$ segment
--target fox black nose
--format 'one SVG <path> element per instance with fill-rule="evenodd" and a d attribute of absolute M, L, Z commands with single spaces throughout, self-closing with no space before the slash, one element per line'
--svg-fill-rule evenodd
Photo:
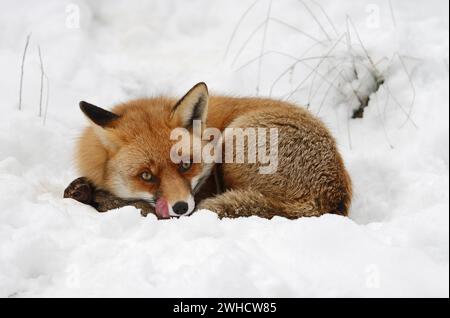
<path fill-rule="evenodd" d="M 182 201 L 179 201 L 175 203 L 172 208 L 175 213 L 179 215 L 185 214 L 188 210 L 188 204 L 186 202 Z"/>

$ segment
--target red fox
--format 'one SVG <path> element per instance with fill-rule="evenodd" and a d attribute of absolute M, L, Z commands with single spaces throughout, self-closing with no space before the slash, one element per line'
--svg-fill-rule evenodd
<path fill-rule="evenodd" d="M 210 97 L 205 83 L 198 83 L 179 100 L 165 97 L 135 100 L 117 106 L 109 111 L 85 102 L 80 102 L 80 108 L 92 123 L 80 137 L 77 147 L 76 160 L 79 172 L 93 182 L 96 186 L 124 199 L 143 199 L 152 204 L 158 216 L 164 218 L 190 215 L 196 208 L 212 210 L 222 217 L 232 218 L 255 215 L 266 218 L 280 216 L 292 219 L 308 216 L 318 216 L 329 213 L 347 216 L 352 196 L 351 182 L 334 139 L 324 124 L 306 110 L 295 105 L 271 99 L 253 98 Z M 275 142 L 257 149 L 258 153 L 276 149 L 277 164 L 273 173 L 261 173 L 262 162 L 223 162 L 226 151 L 221 153 L 219 163 L 198 161 L 186 156 L 175 163 L 173 159 L 175 139 L 171 138 L 174 129 L 183 128 L 188 132 L 190 138 L 197 139 L 203 146 L 209 141 L 201 138 L 194 128 L 193 122 L 199 122 L 201 132 L 213 127 L 222 132 L 232 129 L 260 128 L 275 129 L 277 133 Z M 224 191 L 220 193 L 210 190 L 213 170 L 219 174 Z M 250 155 L 250 148 L 247 144 L 243 149 L 235 151 L 230 158 L 235 160 L 240 154 Z M 218 143 L 223 149 L 224 143 L 222 138 Z M 200 196 L 201 192 L 213 194 Z"/>

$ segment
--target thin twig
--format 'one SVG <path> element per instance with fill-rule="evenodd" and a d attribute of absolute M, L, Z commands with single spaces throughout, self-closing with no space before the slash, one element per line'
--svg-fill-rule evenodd
<path fill-rule="evenodd" d="M 390 141 L 387 131 L 385 122 L 385 118 L 384 118 L 380 108 L 378 95 L 375 95 L 375 102 L 379 118 L 380 118 L 381 123 L 383 130 L 384 135 L 386 140 L 388 144 L 391 149 L 394 149 L 394 147 Z"/>
<path fill-rule="evenodd" d="M 305 79 L 305 80 L 300 83 L 287 97 L 287 99 L 291 98 L 293 95 L 303 84 L 321 65 L 329 56 L 334 50 L 340 42 L 340 38 L 341 40 L 345 34 L 343 34 L 336 42 L 327 53 L 319 62 L 315 68 L 313 70 Z"/>
<path fill-rule="evenodd" d="M 50 89 L 50 82 L 48 77 L 45 73 L 46 85 L 46 98 L 44 115 L 43 124 L 45 126 L 47 118 L 48 107 L 49 103 Z"/>
<path fill-rule="evenodd" d="M 272 8 L 273 0 L 270 0 L 266 18 L 265 23 L 263 34 L 263 38 L 261 46 L 258 67 L 257 79 L 256 94 L 258 97 L 260 90 L 260 86 L 262 70 L 262 59 L 264 52 L 266 43 L 268 28 L 270 20 L 271 12 Z"/>
<path fill-rule="evenodd" d="M 334 84 L 339 76 L 343 81 L 348 83 L 350 81 L 344 77 L 343 73 L 345 70 L 346 69 L 341 69 L 338 73 L 338 75 L 330 81 L 331 85 L 330 86 L 336 89 L 341 95 L 345 96 L 345 94 L 336 86 Z M 342 65 L 338 63 L 337 64 L 330 68 L 324 76 L 331 76 L 331 74 L 340 67 L 342 67 Z M 314 100 L 315 97 L 318 93 L 324 82 L 322 82 L 316 90 L 311 97 L 311 100 Z"/>
<path fill-rule="evenodd" d="M 338 30 L 337 29 L 327 12 L 323 7 L 321 4 L 314 0 L 309 0 L 317 6 L 319 7 L 319 8 L 322 12 L 326 18 L 333 29 L 337 37 L 338 36 L 339 36 Z"/>
<path fill-rule="evenodd" d="M 341 92 L 344 95 L 340 90 L 338 87 L 337 87 L 331 82 L 323 75 L 319 72 L 317 68 L 311 66 L 306 63 L 307 60 L 311 60 L 324 59 L 324 55 L 318 57 L 311 57 L 300 59 L 296 59 L 296 62 L 294 63 L 282 73 L 275 80 L 272 84 L 271 86 L 269 95 L 271 96 L 276 85 L 290 70 L 298 64 L 301 63 L 305 66 L 309 68 L 312 72 L 308 75 L 307 79 L 315 73 L 323 80 L 328 83 L 329 83 L 334 86 L 334 88 Z M 334 58 L 334 56 L 329 56 L 325 58 L 330 58 Z"/>
<path fill-rule="evenodd" d="M 313 87 L 314 89 L 315 82 L 317 75 L 318 72 L 315 72 L 311 80 L 308 96 L 307 105 L 306 103 L 306 108 L 309 109 L 310 107 L 312 95 Z M 321 87 L 321 84 L 318 86 Z"/>
<path fill-rule="evenodd" d="M 387 111 L 390 100 L 390 95 L 388 91 L 383 87 L 385 91 L 386 99 L 384 104 L 383 113 L 383 120 L 386 122 L 387 115 Z"/>
<path fill-rule="evenodd" d="M 322 41 L 313 36 L 294 26 L 290 24 L 278 19 L 274 17 L 271 17 L 271 21 L 275 22 L 286 27 L 291 29 L 309 38 L 317 43 L 324 44 L 324 41 Z"/>
<path fill-rule="evenodd" d="M 316 93 L 319 91 L 322 86 L 326 81 L 324 81 L 320 82 L 317 88 L 313 94 L 313 92 L 317 75 L 321 75 L 320 74 L 319 72 L 315 72 L 310 84 L 310 89 L 308 95 L 307 109 L 309 109 Z M 328 70 L 324 75 L 324 78 L 326 78 L 340 65 L 338 64 L 335 65 L 330 68 L 330 66 Z M 333 81 L 330 82 L 333 83 Z"/>
<path fill-rule="evenodd" d="M 249 43 L 250 41 L 259 31 L 265 24 L 265 21 L 264 21 L 256 27 L 245 41 L 238 51 L 238 52 L 233 60 L 232 64 L 231 66 L 233 67 L 246 47 Z"/>
<path fill-rule="evenodd" d="M 274 88 L 277 83 L 288 73 L 292 72 L 293 69 L 301 62 L 305 61 L 309 59 L 309 57 L 305 58 L 304 57 L 312 50 L 317 46 L 321 44 L 324 44 L 324 42 L 320 42 L 322 43 L 316 43 L 307 48 L 301 55 L 300 57 L 295 57 L 293 58 L 297 61 L 296 62 L 292 64 L 287 68 L 283 70 L 277 78 L 272 84 L 270 89 L 269 96 L 271 96 Z M 327 58 L 334 58 L 334 56 L 330 56 Z M 318 57 L 322 59 L 322 56 Z M 313 57 L 314 60 L 317 57 Z M 303 63 L 303 64 L 307 65 L 304 63 Z"/>
<path fill-rule="evenodd" d="M 331 41 L 332 39 L 331 37 L 320 22 L 316 16 L 313 12 L 307 5 L 303 0 L 299 0 L 303 5 L 315 21 L 318 25 L 328 40 Z"/>
<path fill-rule="evenodd" d="M 406 116 L 406 120 L 408 123 L 408 121 L 417 129 L 418 129 L 418 125 L 412 119 L 409 115 L 408 111 L 406 111 L 401 103 L 400 103 L 392 92 L 388 84 L 387 82 L 384 86 L 388 94 L 390 94 L 391 97 L 394 102 Z M 388 69 L 393 65 L 395 57 L 396 55 L 397 57 L 398 53 L 395 53 L 392 57 L 390 61 Z M 415 97 L 415 89 L 414 91 L 414 99 Z M 402 127 L 405 125 L 403 124 L 400 126 Z"/>
<path fill-rule="evenodd" d="M 408 112 L 404 109 L 403 105 L 400 103 L 392 92 L 388 84 L 389 83 L 385 83 L 386 90 L 387 90 L 394 102 L 401 110 L 406 116 L 407 118 L 407 123 L 408 121 L 417 129 L 418 129 L 418 125 L 408 116 Z M 400 126 L 402 127 L 405 125 L 403 124 Z"/>
<path fill-rule="evenodd" d="M 363 78 L 365 79 L 359 81 L 360 83 L 357 88 L 356 90 L 359 91 L 363 84 L 365 84 L 367 80 L 369 77 L 373 77 L 374 81 L 376 82 L 377 79 L 376 78 L 372 71 L 374 70 L 370 68 L 365 64 L 366 63 L 360 62 L 357 64 L 362 67 L 367 71 L 367 75 Z M 384 57 L 379 60 L 379 61 L 375 63 L 375 66 L 377 66 L 387 59 L 389 59 L 385 57 Z M 349 82 L 352 81 L 346 78 L 343 78 L 346 82 Z M 360 76 L 358 75 L 357 75 L 358 77 Z"/>
<path fill-rule="evenodd" d="M 31 35 L 31 33 L 30 32 L 27 36 L 22 58 L 21 69 L 20 81 L 19 94 L 19 104 L 18 109 L 21 110 L 22 106 L 22 99 L 23 83 L 24 71 L 24 67 L 27 51 L 28 48 Z"/>
<path fill-rule="evenodd" d="M 38 52 L 40 64 L 40 69 L 41 73 L 40 78 L 40 89 L 39 108 L 39 117 L 43 116 L 42 115 L 42 109 L 43 95 L 44 77 L 45 72 L 44 71 L 44 67 L 42 58 L 41 49 L 39 45 L 38 46 Z"/>
<path fill-rule="evenodd" d="M 391 15 L 392 21 L 395 28 L 397 27 L 397 24 L 394 10 L 392 2 L 392 0 L 389 0 L 389 4 Z"/>
<path fill-rule="evenodd" d="M 406 124 L 411 117 L 413 109 L 415 104 L 416 96 L 416 91 L 415 86 L 413 82 L 411 74 L 409 73 L 403 58 L 397 53 L 397 55 L 406 74 L 412 90 L 412 99 L 410 107 L 408 112 L 406 121 L 403 123 L 402 127 Z"/>
<path fill-rule="evenodd" d="M 333 87 L 330 83 L 322 101 L 320 105 L 316 114 L 318 117 L 320 113 L 324 104 L 325 104 L 326 99 L 327 99 L 330 92 Z M 331 82 L 334 82 L 337 78 L 341 76 L 341 75 L 344 70 L 341 70 L 337 75 Z"/>
<path fill-rule="evenodd" d="M 268 51 L 264 52 L 263 56 L 274 54 L 280 55 L 286 57 L 287 57 L 296 61 L 297 62 L 293 64 L 287 69 L 290 69 L 298 63 L 310 60 L 315 60 L 323 58 L 323 56 L 313 56 L 301 59 L 287 53 L 286 53 L 279 51 L 273 50 Z M 259 55 L 240 66 L 236 69 L 236 73 L 244 69 L 253 63 L 259 60 Z M 329 56 L 329 58 L 333 58 L 336 56 Z"/>
<path fill-rule="evenodd" d="M 353 22 L 349 16 L 347 16 L 347 20 L 352 26 L 352 27 L 354 30 L 358 40 L 363 50 L 366 57 L 373 68 L 373 70 L 377 79 L 377 81 L 383 81 L 383 78 L 381 74 L 378 70 L 376 66 L 363 43 L 358 31 Z"/>
<path fill-rule="evenodd" d="M 227 46 L 223 59 L 225 60 L 228 55 L 230 49 L 238 30 L 246 17 L 255 6 L 260 0 L 256 0 L 251 4 L 241 16 L 233 31 L 228 43 Z"/>
<path fill-rule="evenodd" d="M 354 79 L 358 79 L 358 74 L 356 66 L 356 58 L 354 53 L 353 55 L 353 48 L 351 36 L 348 18 L 346 21 L 346 41 L 348 54 L 351 56 L 352 67 L 353 73 L 352 75 Z"/>
<path fill-rule="evenodd" d="M 346 119 L 347 126 L 346 124 L 347 132 L 347 136 L 349 145 L 349 149 L 352 150 L 353 148 L 352 143 L 352 139 L 350 125 L 350 119 L 351 117 L 349 112 L 351 108 L 347 107 L 347 121 Z"/>

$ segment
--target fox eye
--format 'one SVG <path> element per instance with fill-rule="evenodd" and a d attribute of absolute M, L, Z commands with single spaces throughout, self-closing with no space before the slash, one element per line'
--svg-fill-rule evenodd
<path fill-rule="evenodd" d="M 185 162 L 181 162 L 179 168 L 180 172 L 182 172 L 183 173 L 188 171 L 191 167 L 191 162 L 187 161 Z"/>
<path fill-rule="evenodd" d="M 150 182 L 153 181 L 153 177 L 151 173 L 147 171 L 143 172 L 142 172 L 140 176 L 142 180 L 146 182 Z"/>

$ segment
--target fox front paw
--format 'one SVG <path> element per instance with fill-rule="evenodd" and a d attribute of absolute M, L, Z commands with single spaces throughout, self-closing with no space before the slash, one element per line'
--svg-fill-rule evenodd
<path fill-rule="evenodd" d="M 219 198 L 212 198 L 201 201 L 198 206 L 198 210 L 206 209 L 211 211 L 217 214 L 220 219 L 225 218 L 236 218 L 241 216 L 245 216 L 245 214 L 242 210 L 243 208 L 230 203 L 231 202 L 225 202 Z"/>

